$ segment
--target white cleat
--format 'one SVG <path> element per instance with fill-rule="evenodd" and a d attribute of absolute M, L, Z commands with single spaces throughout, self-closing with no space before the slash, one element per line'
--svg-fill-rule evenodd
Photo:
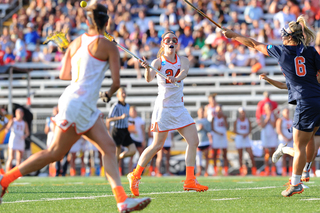
<path fill-rule="evenodd" d="M 302 183 L 302 187 L 305 189 L 310 188 Z"/>
<path fill-rule="evenodd" d="M 274 163 L 278 162 L 278 161 L 283 155 L 282 148 L 286 146 L 285 145 L 281 143 L 278 145 L 278 146 L 277 150 L 273 153 L 272 158 L 272 162 Z"/>
<path fill-rule="evenodd" d="M 144 209 L 151 201 L 151 199 L 149 198 L 127 198 L 124 202 L 120 203 L 117 204 L 118 209 L 120 213 L 128 213 L 134 211 L 138 211 Z"/>

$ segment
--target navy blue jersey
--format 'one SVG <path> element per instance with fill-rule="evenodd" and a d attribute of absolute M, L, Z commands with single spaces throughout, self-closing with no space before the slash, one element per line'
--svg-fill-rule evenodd
<path fill-rule="evenodd" d="M 320 97 L 320 86 L 317 80 L 317 71 L 320 71 L 320 57 L 314 47 L 309 46 L 305 48 L 301 55 L 297 57 L 296 50 L 297 46 L 291 46 L 279 45 L 281 46 L 268 45 L 267 48 L 268 55 L 277 59 L 283 73 L 285 77 L 288 90 L 288 102 L 295 105 L 297 100 L 302 99 Z"/>

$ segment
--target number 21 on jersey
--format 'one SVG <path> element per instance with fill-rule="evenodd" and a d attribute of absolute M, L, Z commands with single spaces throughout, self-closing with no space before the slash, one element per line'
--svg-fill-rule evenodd
<path fill-rule="evenodd" d="M 297 76 L 301 77 L 305 76 L 307 71 L 306 72 L 306 67 L 304 63 L 305 63 L 305 58 L 302 56 L 299 56 L 295 57 L 294 61 L 296 73 Z"/>

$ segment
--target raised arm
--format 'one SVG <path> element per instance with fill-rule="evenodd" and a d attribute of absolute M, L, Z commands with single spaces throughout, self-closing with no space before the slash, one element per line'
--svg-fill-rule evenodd
<path fill-rule="evenodd" d="M 260 52 L 264 54 L 265 55 L 269 56 L 266 46 L 268 45 L 259 42 L 255 40 L 245 36 L 239 35 L 241 34 L 236 33 L 231 30 L 224 28 L 223 33 L 225 36 L 225 37 L 236 40 L 237 41 L 248 47 L 255 49 Z"/>

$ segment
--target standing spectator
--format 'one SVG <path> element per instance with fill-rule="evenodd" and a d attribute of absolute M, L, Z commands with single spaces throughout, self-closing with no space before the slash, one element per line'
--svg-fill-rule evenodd
<path fill-rule="evenodd" d="M 271 110 L 273 111 L 278 107 L 278 103 L 274 101 L 273 102 L 270 98 L 270 95 L 268 91 L 265 91 L 263 94 L 264 97 L 266 97 L 262 100 L 258 102 L 256 112 L 256 117 L 257 121 L 260 120 L 261 115 L 265 114 L 264 109 L 265 102 L 266 103 L 271 103 Z"/>
<path fill-rule="evenodd" d="M 288 0 L 287 3 L 288 7 L 289 5 L 290 11 L 289 9 L 290 14 L 294 14 L 296 18 L 298 18 L 300 14 L 300 10 L 299 3 L 298 4 L 297 0 Z"/>
<path fill-rule="evenodd" d="M 293 121 L 290 119 L 289 114 L 289 110 L 290 109 L 286 108 L 282 110 L 282 117 L 277 120 L 276 125 L 276 130 L 278 135 L 279 143 L 279 144 L 283 144 L 283 146 L 285 146 L 293 148 L 293 135 L 291 130 L 291 132 L 287 131 L 292 128 Z M 286 154 L 285 153 L 282 157 L 282 176 L 287 176 L 287 157 L 289 161 L 289 176 L 293 175 L 292 174 L 292 163 L 293 159 L 290 155 Z"/>
<path fill-rule="evenodd" d="M 134 142 L 130 136 L 130 134 L 128 130 L 128 125 L 129 111 L 130 105 L 125 102 L 126 97 L 126 93 L 125 89 L 122 87 L 118 89 L 117 94 L 118 102 L 114 103 L 109 113 L 109 115 L 107 119 L 106 120 L 106 124 L 108 131 L 110 128 L 110 122 L 115 122 L 111 134 L 113 139 L 116 144 L 116 155 L 118 159 L 122 159 L 126 157 L 130 157 L 134 155 L 136 152 L 136 148 Z M 121 146 L 127 147 L 129 149 L 128 150 L 121 152 Z"/>
<path fill-rule="evenodd" d="M 228 167 L 227 150 L 228 144 L 227 137 L 227 133 L 228 125 L 226 116 L 223 113 L 221 105 L 216 105 L 215 110 L 216 115 L 213 119 L 211 123 L 211 127 L 213 132 L 213 140 L 212 145 L 214 153 L 213 155 L 214 167 L 214 174 L 217 175 L 218 173 L 217 161 L 218 153 L 219 149 L 222 150 L 223 155 L 223 159 L 224 167 L 223 165 L 224 171 L 224 176 L 228 176 Z"/>
<path fill-rule="evenodd" d="M 292 14 L 290 13 L 290 9 L 288 5 L 285 5 L 283 8 L 283 10 L 275 14 L 276 15 L 272 18 L 275 20 L 278 20 L 280 23 L 280 29 L 285 28 L 285 27 L 290 21 L 294 21 L 296 19 L 294 14 Z"/>
<path fill-rule="evenodd" d="M 236 135 L 235 140 L 235 144 L 238 151 L 239 159 L 240 171 L 240 175 L 246 176 L 245 175 L 247 174 L 247 170 L 246 166 L 243 162 L 243 152 L 245 149 L 248 153 L 250 157 L 252 163 L 251 172 L 252 170 L 252 175 L 256 175 L 257 170 L 253 154 L 251 147 L 251 144 L 249 136 L 251 133 L 252 128 L 250 120 L 246 117 L 246 113 L 244 109 L 242 107 L 238 109 L 239 115 L 238 119 L 234 122 L 234 126 L 233 130 Z"/>
<path fill-rule="evenodd" d="M 24 36 L 24 41 L 25 39 L 26 44 L 36 44 L 40 38 L 40 37 L 36 31 L 35 32 L 33 23 L 29 22 L 27 25 L 27 32 Z"/>
<path fill-rule="evenodd" d="M 12 166 L 12 161 L 15 155 L 16 157 L 16 167 L 19 166 L 22 160 L 23 153 L 25 149 L 25 140 L 29 135 L 29 130 L 28 125 L 23 119 L 24 113 L 22 109 L 18 107 L 15 112 L 15 118 L 11 119 L 8 124 L 6 128 L 7 132 L 10 130 L 11 131 L 9 140 L 8 149 L 8 157 L 6 165 L 6 173 L 10 171 Z"/>
<path fill-rule="evenodd" d="M 259 121 L 259 125 L 262 129 L 261 130 L 261 138 L 262 144 L 264 151 L 264 162 L 265 168 L 264 175 L 269 177 L 270 173 L 269 160 L 272 155 L 274 152 L 278 144 L 277 138 L 277 134 L 275 130 L 277 117 L 276 116 L 273 112 L 272 109 L 272 105 L 270 102 L 266 102 L 263 107 L 265 112 L 266 113 L 261 116 Z M 276 176 L 276 168 L 274 163 L 272 161 L 271 174 L 272 176 Z"/>
<path fill-rule="evenodd" d="M 196 157 L 197 171 L 196 176 L 200 176 L 202 171 L 202 157 L 204 154 L 206 162 L 204 172 L 204 177 L 208 176 L 208 171 L 207 173 L 209 162 L 209 152 L 210 144 L 212 144 L 211 125 L 209 121 L 204 117 L 204 108 L 200 107 L 197 112 L 198 116 L 195 120 L 197 131 L 198 133 L 199 143 L 197 151 L 197 159 Z"/>
<path fill-rule="evenodd" d="M 254 19 L 255 20 L 259 20 L 263 15 L 263 10 L 258 6 L 257 5 L 257 0 L 251 0 L 250 3 L 245 9 L 244 13 L 245 17 L 245 21 L 248 23 L 252 23 Z"/>
<path fill-rule="evenodd" d="M 213 93 L 208 96 L 208 104 L 205 106 L 204 111 L 204 115 L 210 123 L 211 123 L 216 114 L 215 109 L 216 111 L 216 107 L 218 104 L 216 100 L 216 96 L 217 94 L 215 93 Z"/>
<path fill-rule="evenodd" d="M 129 121 L 128 129 L 130 133 L 130 136 L 134 142 L 135 145 L 139 153 L 139 157 L 140 156 L 146 146 L 146 141 L 145 134 L 146 136 L 145 129 L 145 122 L 142 118 L 138 116 L 136 109 L 134 106 L 131 106 L 129 112 L 129 116 L 128 123 Z M 133 161 L 133 156 L 130 157 L 129 168 L 129 172 L 133 171 L 132 168 L 133 164 L 132 159 Z"/>

